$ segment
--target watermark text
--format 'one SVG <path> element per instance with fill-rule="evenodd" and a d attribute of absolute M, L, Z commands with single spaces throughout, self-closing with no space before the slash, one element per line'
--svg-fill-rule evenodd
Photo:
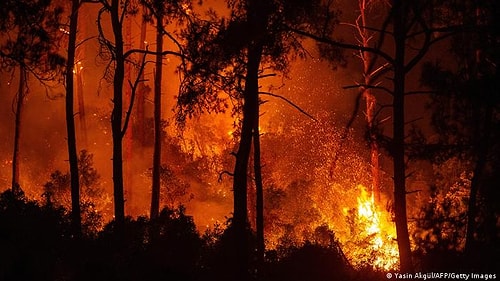
<path fill-rule="evenodd" d="M 497 274 L 493 273 L 466 273 L 444 272 L 426 272 L 406 273 L 394 272 L 390 272 L 386 274 L 387 279 L 393 279 L 400 280 L 398 279 L 413 280 L 432 280 L 441 279 L 464 280 L 497 280 Z"/>

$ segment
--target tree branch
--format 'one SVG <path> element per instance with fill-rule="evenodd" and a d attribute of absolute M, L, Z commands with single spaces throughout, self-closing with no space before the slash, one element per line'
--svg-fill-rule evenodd
<path fill-rule="evenodd" d="M 142 60 L 137 77 L 133 85 L 130 80 L 128 81 L 131 88 L 131 96 L 128 110 L 127 110 L 125 118 L 123 127 L 121 133 L 121 138 L 123 138 L 126 132 L 130 119 L 135 99 L 136 92 L 139 85 L 139 84 L 144 81 L 140 79 L 144 70 L 146 63 L 145 64 L 145 59 L 147 54 L 144 54 Z"/>
<path fill-rule="evenodd" d="M 259 92 L 259 94 L 266 95 L 278 98 L 283 100 L 303 114 L 315 121 L 318 122 L 318 120 L 304 110 L 294 103 L 288 99 L 280 95 L 275 94 L 268 92 Z"/>
<path fill-rule="evenodd" d="M 344 89 L 363 88 L 361 87 L 368 89 L 377 89 L 382 90 L 386 92 L 392 96 L 393 96 L 393 91 L 385 87 L 376 85 L 358 84 L 354 85 L 352 85 L 341 87 Z"/>
<path fill-rule="evenodd" d="M 394 59 L 388 54 L 382 51 L 379 48 L 365 47 L 359 45 L 344 43 L 334 40 L 328 38 L 322 37 L 301 30 L 295 29 L 297 28 L 288 27 L 291 31 L 303 36 L 310 38 L 318 42 L 324 43 L 333 46 L 353 50 L 370 52 L 378 55 L 384 58 L 388 62 L 392 64 L 394 63 Z"/>

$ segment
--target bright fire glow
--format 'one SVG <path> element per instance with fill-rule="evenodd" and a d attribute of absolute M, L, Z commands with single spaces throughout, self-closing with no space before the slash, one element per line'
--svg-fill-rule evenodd
<path fill-rule="evenodd" d="M 361 241 L 356 241 L 354 247 L 353 251 L 348 251 L 347 254 L 355 265 L 360 266 L 364 266 L 368 263 L 377 269 L 386 270 L 397 268 L 399 257 L 396 239 L 395 228 L 387 211 L 381 211 L 376 204 L 373 192 L 368 192 L 364 186 L 359 185 L 360 193 L 357 199 L 357 209 L 354 228 L 358 233 L 358 237 L 354 239 Z"/>

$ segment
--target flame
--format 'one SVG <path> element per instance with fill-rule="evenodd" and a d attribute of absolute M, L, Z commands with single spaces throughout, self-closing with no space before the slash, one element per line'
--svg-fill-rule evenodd
<path fill-rule="evenodd" d="M 386 270 L 394 269 L 398 267 L 399 255 L 396 240 L 396 234 L 394 225 L 390 218 L 389 212 L 381 211 L 376 205 L 373 192 L 368 192 L 365 186 L 359 185 L 360 193 L 357 199 L 357 209 L 355 221 L 355 228 L 357 228 L 359 242 L 356 250 L 352 251 L 349 256 L 354 264 L 359 265 L 366 265 L 366 262 L 370 263 L 375 269 Z M 363 244 L 368 247 L 362 247 Z"/>

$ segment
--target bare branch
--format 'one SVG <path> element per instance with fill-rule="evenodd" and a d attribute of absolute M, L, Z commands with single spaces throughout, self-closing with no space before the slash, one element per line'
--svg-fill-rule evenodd
<path fill-rule="evenodd" d="M 262 78 L 272 77 L 276 77 L 277 75 L 276 73 L 273 73 L 269 74 L 265 74 L 261 75 L 258 77 L 259 79 Z"/>
<path fill-rule="evenodd" d="M 268 92 L 259 92 L 259 94 L 266 95 L 278 98 L 283 100 L 296 109 L 308 117 L 317 122 L 318 122 L 318 120 L 304 110 L 294 103 L 288 99 L 280 95 L 275 94 Z"/>
<path fill-rule="evenodd" d="M 405 126 L 406 125 L 413 123 L 417 121 L 425 119 L 422 117 L 418 117 L 420 118 L 416 118 L 409 121 L 405 122 Z"/>
<path fill-rule="evenodd" d="M 232 177 L 234 177 L 234 174 L 230 172 L 225 170 L 225 171 L 220 172 L 219 174 L 218 181 L 219 183 L 222 182 L 223 178 L 222 178 L 224 174 L 228 175 Z"/>
<path fill-rule="evenodd" d="M 378 55 L 384 58 L 388 62 L 392 64 L 394 63 L 394 59 L 388 54 L 384 52 L 379 48 L 366 47 L 358 45 L 345 43 L 341 42 L 328 38 L 322 37 L 294 28 L 289 27 L 290 30 L 298 34 L 312 39 L 318 42 L 324 43 L 333 46 L 348 49 L 362 51 L 370 52 L 374 54 Z"/>
<path fill-rule="evenodd" d="M 354 85 L 352 85 L 344 86 L 343 89 L 364 88 L 367 89 L 377 89 L 382 90 L 386 92 L 392 96 L 393 96 L 393 91 L 385 87 L 376 85 L 358 84 Z"/>
<path fill-rule="evenodd" d="M 130 80 L 128 81 L 131 88 L 131 96 L 128 110 L 127 110 L 123 127 L 121 133 L 121 137 L 123 138 L 126 132 L 130 119 L 135 99 L 136 92 L 139 85 L 143 80 L 140 79 L 144 70 L 146 63 L 145 64 L 145 59 L 147 54 L 144 54 L 140 66 L 136 79 L 133 84 Z"/>
<path fill-rule="evenodd" d="M 153 55 L 158 55 L 158 53 L 153 51 L 141 49 L 131 49 L 124 53 L 124 58 L 126 58 L 133 54 L 141 54 L 148 55 L 146 54 Z M 165 51 L 159 54 L 160 55 L 164 56 L 171 55 L 176 56 L 181 58 L 184 59 L 189 59 L 183 54 L 178 52 L 172 51 Z"/>

